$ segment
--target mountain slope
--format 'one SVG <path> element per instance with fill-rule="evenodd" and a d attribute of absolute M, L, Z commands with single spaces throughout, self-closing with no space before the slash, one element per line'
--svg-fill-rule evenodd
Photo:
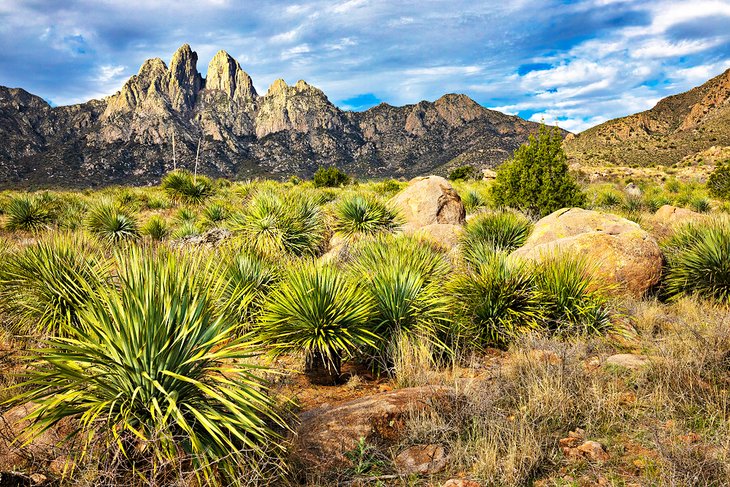
<path fill-rule="evenodd" d="M 575 136 L 567 137 L 564 145 L 571 161 L 586 165 L 597 164 L 607 164 L 648 166 L 657 164 L 670 165 L 678 163 L 687 157 L 715 146 L 730 146 L 730 69 L 722 74 L 689 91 L 662 99 L 654 108 L 640 113 L 609 121 L 587 130 Z"/>
<path fill-rule="evenodd" d="M 0 88 L 0 137 L 5 141 L 0 147 L 0 185 L 6 187 L 29 186 L 86 186 L 112 184 L 146 184 L 158 181 L 161 175 L 173 168 L 173 138 L 177 166 L 192 168 L 200 142 L 200 171 L 213 176 L 232 177 L 310 175 L 320 165 L 335 164 L 361 177 L 409 177 L 437 170 L 457 157 L 487 168 L 501 163 L 537 128 L 537 124 L 486 109 L 464 95 L 446 95 L 436 101 L 398 107 L 382 104 L 363 112 L 343 112 L 333 105 L 322 91 L 301 80 L 289 87 L 282 79 L 274 82 L 264 96 L 257 93 L 250 76 L 224 51 L 218 52 L 209 64 L 205 78 L 197 71 L 197 54 L 186 44 L 176 51 L 169 65 L 159 58 L 147 60 L 117 93 L 104 99 L 66 107 L 50 107 L 45 101 L 20 89 Z"/>

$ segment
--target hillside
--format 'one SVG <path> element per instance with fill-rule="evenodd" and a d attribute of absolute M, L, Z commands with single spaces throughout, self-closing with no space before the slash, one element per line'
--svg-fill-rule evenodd
<path fill-rule="evenodd" d="M 301 80 L 291 87 L 282 80 L 275 81 L 264 95 L 258 94 L 249 75 L 225 51 L 219 51 L 209 64 L 205 78 L 197 71 L 197 54 L 186 44 L 176 51 L 169 65 L 159 58 L 147 60 L 114 96 L 73 106 L 51 107 L 42 99 L 23 90 L 0 87 L 0 136 L 6 141 L 0 149 L 0 178 L 3 186 L 91 186 L 113 184 L 150 184 L 173 167 L 173 136 L 177 166 L 192 168 L 200 141 L 200 171 L 211 176 L 237 178 L 257 176 L 310 176 L 319 165 L 335 164 L 361 177 L 409 177 L 434 171 L 456 158 L 489 168 L 503 162 L 538 125 L 482 107 L 465 95 L 448 94 L 435 101 L 395 107 L 383 103 L 364 112 L 343 112 L 330 102 L 322 91 Z"/>
<path fill-rule="evenodd" d="M 612 164 L 630 166 L 672 165 L 714 147 L 730 146 L 730 69 L 722 74 L 689 91 L 662 99 L 650 110 L 606 122 L 574 136 L 566 138 L 565 147 L 572 162 L 587 165 Z"/>

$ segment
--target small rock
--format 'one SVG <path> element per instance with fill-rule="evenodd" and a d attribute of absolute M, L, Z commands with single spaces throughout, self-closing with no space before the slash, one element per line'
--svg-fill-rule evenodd
<path fill-rule="evenodd" d="M 448 479 L 441 487 L 482 487 L 481 484 L 472 480 L 460 479 Z"/>
<path fill-rule="evenodd" d="M 625 188 L 625 192 L 628 196 L 633 197 L 641 197 L 643 193 L 642 192 L 640 188 L 634 183 L 629 183 Z"/>
<path fill-rule="evenodd" d="M 633 354 L 616 354 L 607 358 L 605 362 L 608 365 L 616 366 L 634 370 L 639 369 L 647 365 L 648 361 L 644 356 Z"/>
<path fill-rule="evenodd" d="M 406 449 L 399 453 L 395 459 L 395 465 L 398 472 L 405 475 L 416 474 L 433 474 L 438 472 L 445 468 L 447 462 L 447 458 L 445 450 L 442 445 L 434 444 L 416 445 Z"/>
<path fill-rule="evenodd" d="M 575 449 L 579 452 L 581 456 L 591 461 L 605 461 L 609 459 L 609 455 L 605 450 L 602 444 L 598 442 L 589 440 L 584 443 Z"/>

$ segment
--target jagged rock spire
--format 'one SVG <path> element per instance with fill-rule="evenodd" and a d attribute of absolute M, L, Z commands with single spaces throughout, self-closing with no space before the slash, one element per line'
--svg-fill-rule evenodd
<path fill-rule="evenodd" d="M 170 101 L 173 108 L 179 111 L 186 111 L 193 108 L 197 95 L 201 88 L 202 83 L 202 79 L 197 70 L 197 63 L 198 57 L 188 44 L 183 44 L 174 54 L 171 61 L 168 76 L 168 83 L 167 90 Z"/>
<path fill-rule="evenodd" d="M 240 103 L 249 102 L 257 98 L 257 94 L 250 76 L 243 71 L 239 63 L 224 50 L 218 51 L 209 64 L 205 84 L 205 88 L 209 90 L 219 90 L 224 92 L 228 95 L 230 99 Z"/>

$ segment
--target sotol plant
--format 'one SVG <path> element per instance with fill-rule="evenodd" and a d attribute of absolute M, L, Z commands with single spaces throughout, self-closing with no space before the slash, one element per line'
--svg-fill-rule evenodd
<path fill-rule="evenodd" d="M 5 207 L 5 212 L 7 219 L 5 226 L 6 230 L 15 231 L 21 230 L 26 231 L 38 231 L 48 227 L 53 221 L 53 217 L 47 206 L 41 198 L 33 196 L 26 195 L 12 198 Z"/>
<path fill-rule="evenodd" d="M 213 182 L 207 177 L 199 175 L 194 175 L 187 171 L 182 169 L 178 169 L 167 173 L 162 180 L 161 187 L 172 199 L 186 203 L 195 204 L 199 204 L 214 194 L 215 190 Z"/>
<path fill-rule="evenodd" d="M 88 443 L 102 439 L 112 460 L 123 459 L 122 468 L 150 483 L 160 482 L 177 469 L 190 468 L 198 473 L 210 484 L 226 484 L 238 474 L 245 452 L 260 453 L 278 440 L 268 425 L 282 423 L 254 367 L 245 364 L 250 350 L 241 340 L 232 338 L 238 326 L 214 315 L 208 283 L 189 270 L 203 268 L 205 264 L 183 255 L 132 249 L 127 255 L 117 254 L 118 285 L 108 288 L 80 315 L 78 325 L 70 330 L 69 338 L 50 340 L 46 349 L 40 351 L 17 402 L 34 401 L 38 406 L 29 416 L 29 434 L 34 435 L 68 417 L 78 420 L 79 429 L 73 432 Z"/>
<path fill-rule="evenodd" d="M 86 221 L 86 225 L 89 231 L 103 241 L 113 244 L 135 239 L 139 236 L 139 231 L 137 223 L 134 217 L 121 209 L 117 203 L 110 201 L 103 201 L 92 207 L 89 212 Z"/>
<path fill-rule="evenodd" d="M 346 198 L 336 207 L 335 214 L 336 220 L 334 226 L 335 232 L 347 238 L 353 238 L 359 235 L 372 235 L 381 232 L 391 231 L 397 227 L 398 221 L 396 212 L 384 203 L 373 198 L 367 198 L 360 195 L 355 195 Z"/>
<path fill-rule="evenodd" d="M 521 214 L 509 211 L 499 211 L 477 215 L 471 219 L 466 226 L 461 238 L 462 253 L 466 262 L 470 264 L 475 265 L 488 258 L 490 254 L 496 251 L 510 252 L 524 245 L 532 229 L 532 222 Z"/>

